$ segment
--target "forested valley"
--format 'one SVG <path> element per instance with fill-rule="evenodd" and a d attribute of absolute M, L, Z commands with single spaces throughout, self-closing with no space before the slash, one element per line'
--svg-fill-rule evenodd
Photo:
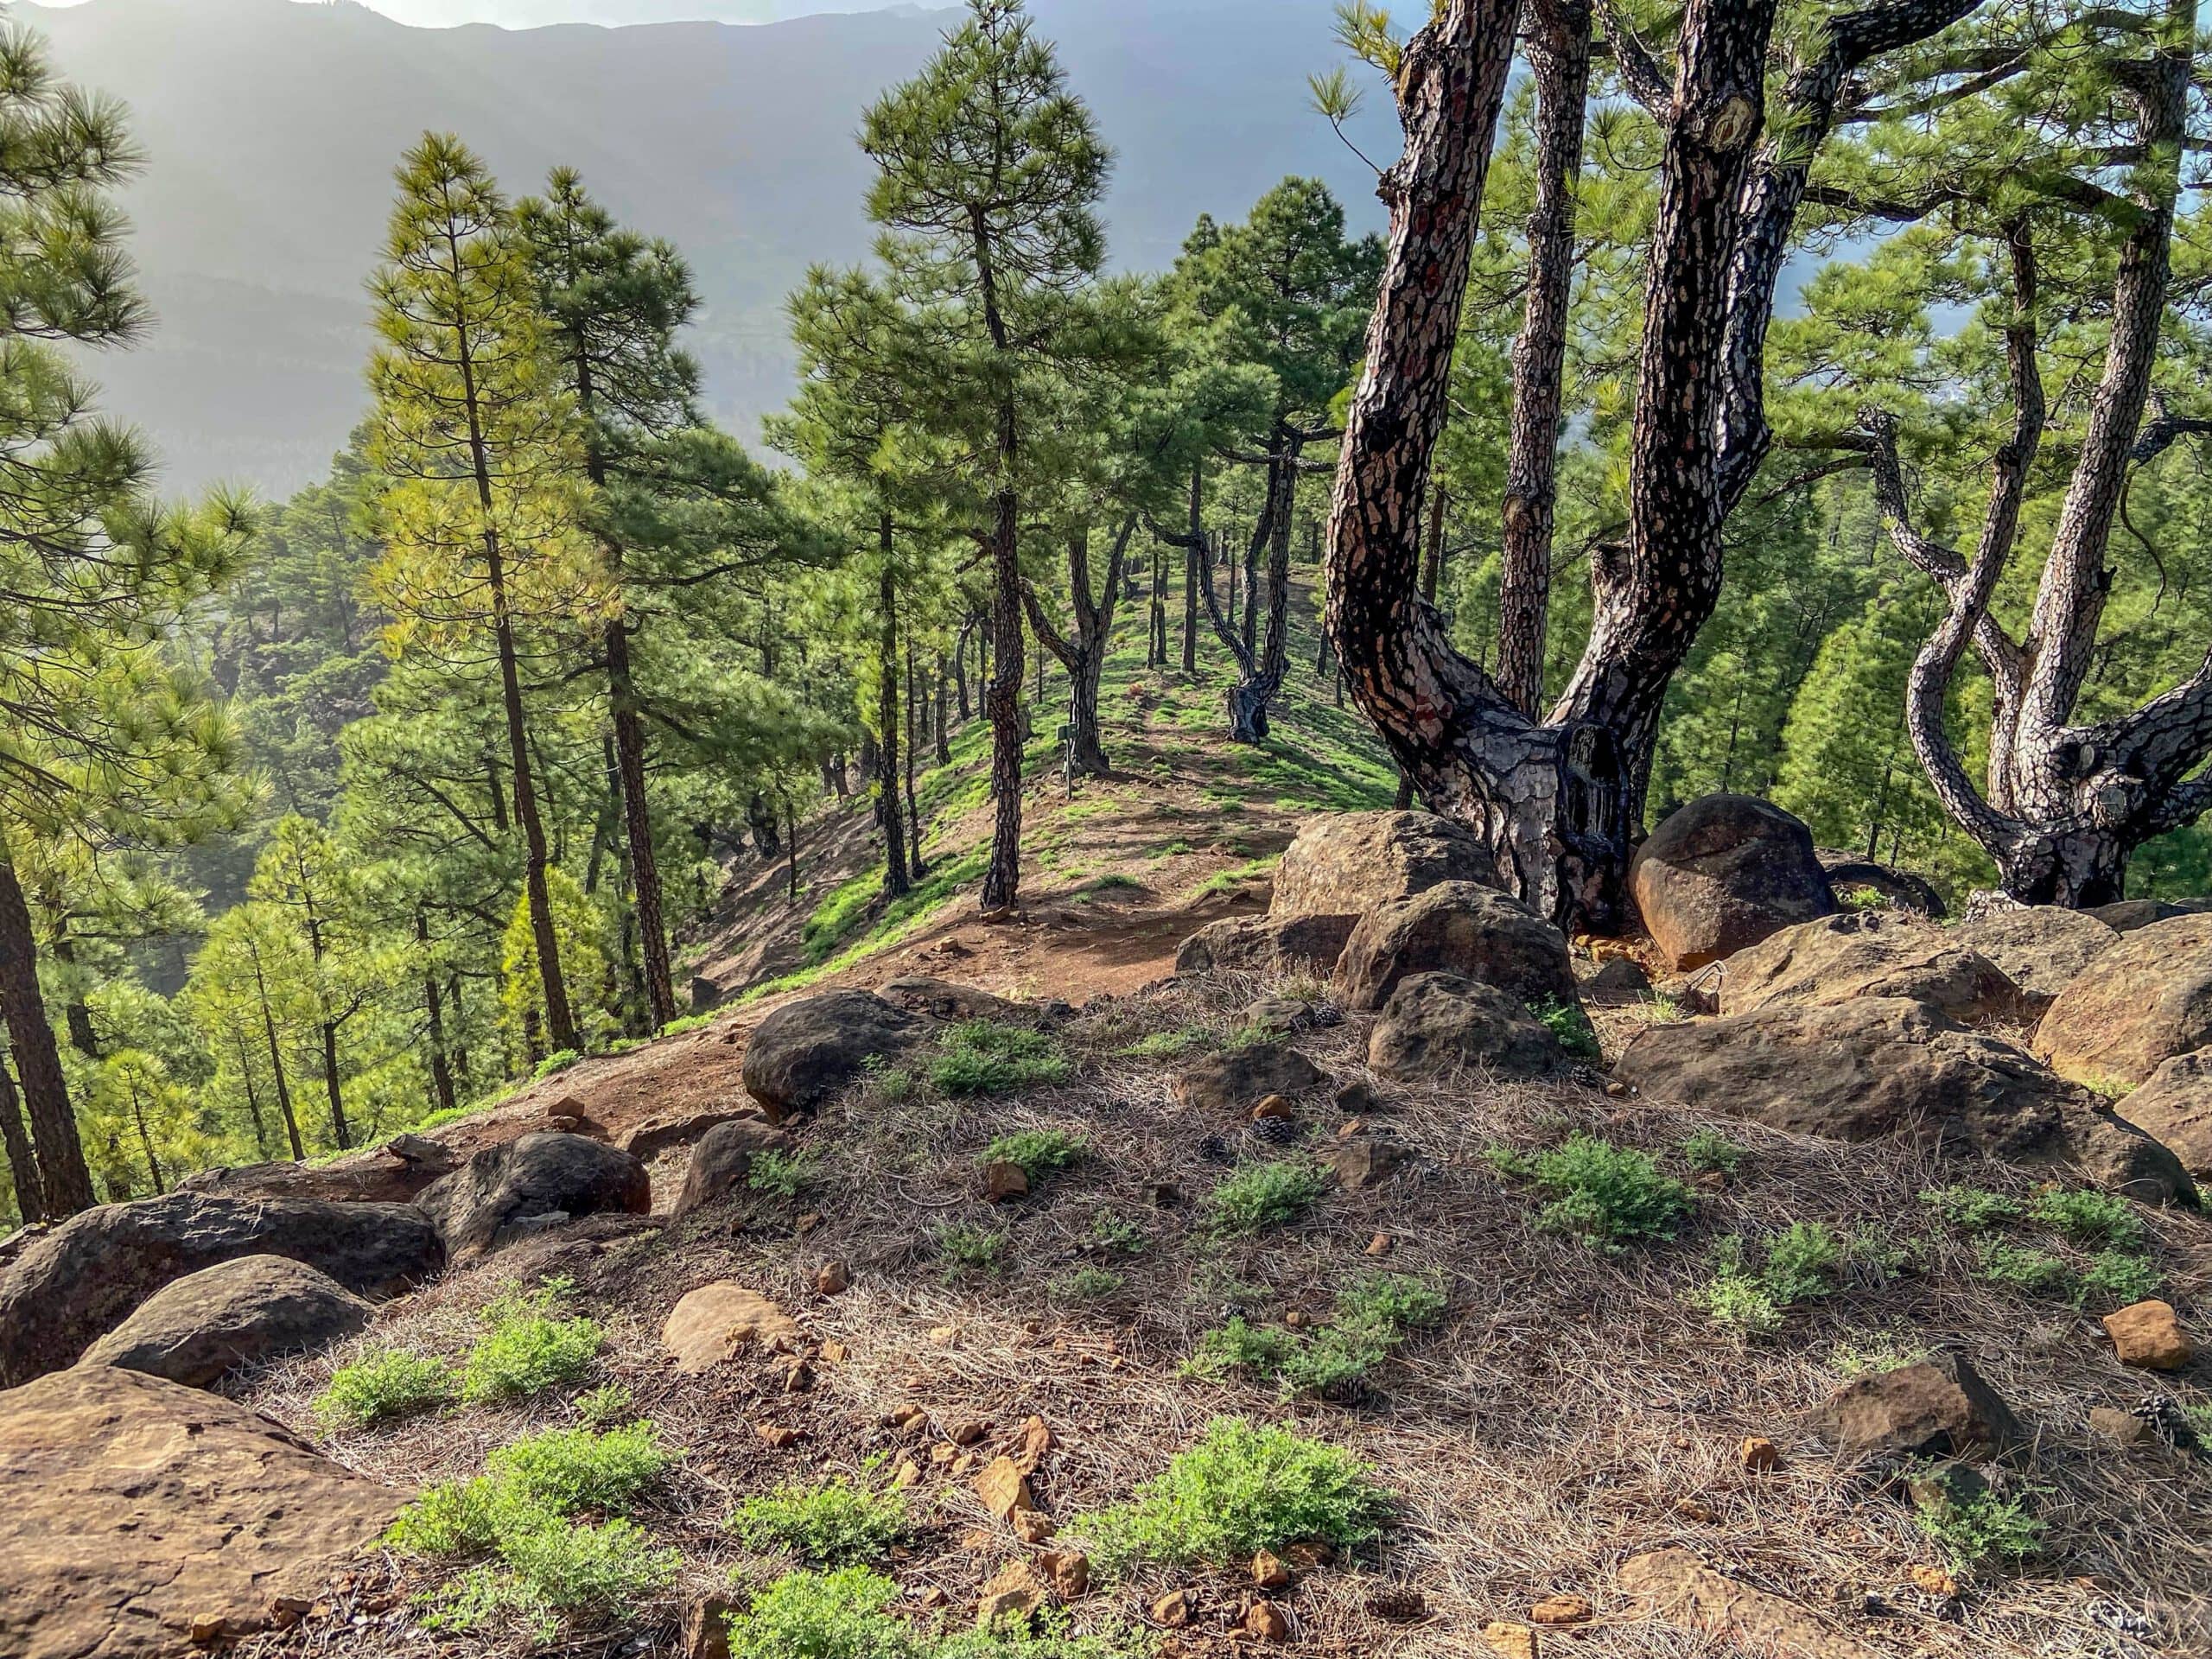
<path fill-rule="evenodd" d="M 1512 28 L 1510 9 L 1448 6 L 1420 45 L 1381 10 L 1347 7 L 1343 66 L 1315 65 L 1315 121 L 1396 93 L 1410 147 L 1379 179 L 1387 200 L 1442 189 L 1424 247 L 1348 232 L 1344 204 L 1299 177 L 1198 221 L 1171 270 L 1117 270 L 1098 210 L 1114 141 L 1014 0 L 976 0 L 927 70 L 855 118 L 880 243 L 863 265 L 817 270 L 788 303 L 802 382 L 760 444 L 707 424 L 684 336 L 697 304 L 680 224 L 625 225 L 574 174 L 496 181 L 461 136 L 431 134 L 398 159 L 358 431 L 326 479 L 289 499 L 157 499 L 155 461 L 90 378 L 147 326 L 111 190 L 137 167 L 125 112 L 60 78 L 30 34 L 9 36 L 0 79 L 9 226 L 0 627 L 0 1103 L 14 1214 L 29 1219 L 163 1190 L 205 1166 L 327 1155 L 457 1113 L 579 1056 L 638 1042 L 755 987 L 692 985 L 702 941 L 736 888 L 778 868 L 817 962 L 939 906 L 1019 906 L 1026 804 L 1116 775 L 1113 725 L 1133 696 L 1197 686 L 1234 745 L 1280 748 L 1287 702 L 1370 716 L 1344 752 L 1439 810 L 1527 843 L 1529 755 L 1604 731 L 1603 821 L 1545 828 L 1575 870 L 1522 869 L 1523 891 L 1580 931 L 1618 931 L 1626 848 L 1677 804 L 1717 790 L 1770 798 L 1830 847 L 1921 874 L 1953 903 L 1993 884 L 2063 904 L 2202 891 L 2208 537 L 2200 62 L 2187 10 L 1897 3 L 1836 19 L 1824 7 L 1598 8 L 1546 0 L 1519 15 L 1526 56 L 1424 93 L 1456 28 Z M 809 868 L 827 825 L 866 813 L 875 867 L 857 878 Z M 1408 283 L 1447 273 L 1423 343 L 1401 334 Z M 1692 135 L 1671 58 L 1727 98 Z M 2101 826 L 2083 873 L 2048 849 L 2077 817 Z M 946 829 L 988 790 L 991 834 L 949 846 Z"/>

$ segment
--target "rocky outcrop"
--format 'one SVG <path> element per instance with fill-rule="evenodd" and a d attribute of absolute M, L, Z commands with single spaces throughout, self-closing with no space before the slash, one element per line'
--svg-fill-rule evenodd
<path fill-rule="evenodd" d="M 198 1270 L 248 1255 L 276 1255 L 314 1267 L 358 1295 L 390 1296 L 430 1275 L 446 1264 L 446 1249 L 431 1221 L 415 1206 L 281 1198 L 250 1199 L 179 1192 L 152 1199 L 99 1207 L 73 1217 L 27 1249 L 0 1286 L 0 1384 L 11 1386 L 71 1363 L 161 1287 Z"/>
<path fill-rule="evenodd" d="M 1719 970 L 1718 1011 L 1730 1016 L 1773 1007 L 1828 1005 L 1863 997 L 1909 999 L 1928 1004 L 1956 1022 L 1974 1024 L 2016 1014 L 2019 1007 L 2018 990 L 1993 963 L 1958 942 L 1954 933 L 1909 912 L 1853 912 L 1789 927 L 1727 958 Z"/>
<path fill-rule="evenodd" d="M 745 1186 L 755 1156 L 765 1151 L 789 1151 L 793 1144 L 790 1135 L 759 1118 L 741 1118 L 719 1124 L 707 1134 L 692 1150 L 683 1184 L 673 1208 L 672 1216 L 683 1217 L 708 1204 L 719 1201 Z"/>
<path fill-rule="evenodd" d="M 1259 1041 L 1222 1049 L 1192 1060 L 1176 1077 L 1173 1087 L 1177 1103 L 1192 1111 L 1210 1116 L 1242 1116 L 1269 1095 L 1294 1096 L 1324 1082 L 1324 1074 L 1306 1056 L 1285 1042 Z"/>
<path fill-rule="evenodd" d="M 2139 898 L 2093 907 L 2082 912 L 2101 921 L 2121 934 L 2129 933 L 2160 921 L 2202 913 L 2212 908 L 2212 900 L 2199 899 L 2179 903 Z"/>
<path fill-rule="evenodd" d="M 1462 881 L 1449 881 L 1376 906 L 1362 918 L 1338 958 L 1333 982 L 1336 995 L 1347 1008 L 1363 1011 L 1381 1008 L 1402 982 L 1417 974 L 1446 971 L 1495 986 L 1527 1001 L 1550 999 L 1573 1003 L 1577 989 L 1564 936 L 1520 902 L 1492 889 Z"/>
<path fill-rule="evenodd" d="M 1779 1007 L 1647 1030 L 1631 1042 L 1616 1065 L 1614 1077 L 1652 1098 L 1764 1123 L 1777 1129 L 1850 1141 L 1907 1135 L 1997 1154 L 2018 1154 L 2054 1144 L 2074 1091 L 2014 1045 L 1961 1027 L 1926 1004 L 1904 999 L 1866 997 L 1836 1004 Z"/>
<path fill-rule="evenodd" d="M 735 1121 L 766 1122 L 758 1105 L 749 1100 L 721 1106 L 658 1114 L 624 1132 L 618 1143 L 621 1151 L 647 1164 L 667 1151 L 695 1146 L 715 1128 Z"/>
<path fill-rule="evenodd" d="M 1036 1006 L 1005 998 L 989 992 L 933 976 L 918 974 L 898 976 L 883 984 L 879 993 L 882 999 L 906 1011 L 946 1023 L 973 1020 L 986 1020 L 1001 1023 L 1035 1024 L 1042 1020 L 1042 1011 Z"/>
<path fill-rule="evenodd" d="M 1367 1063 L 1379 1075 L 1398 1081 L 1439 1079 L 1471 1070 L 1514 1077 L 1528 1077 L 1556 1071 L 1567 1058 L 1554 1033 L 1532 1016 L 1524 1002 L 1506 991 L 1458 975 L 1430 972 L 1406 979 L 1393 991 L 1370 1035 Z"/>
<path fill-rule="evenodd" d="M 2202 1049 L 2164 1060 L 2145 1084 L 2126 1095 L 2122 1103 L 2126 1118 L 2172 1150 L 2192 1175 L 2212 1177 L 2212 1049 Z"/>
<path fill-rule="evenodd" d="M 79 1364 L 115 1366 L 165 1378 L 188 1387 L 209 1389 L 237 1369 L 278 1356 L 320 1348 L 363 1329 L 371 1316 L 371 1305 L 316 1269 L 283 1257 L 249 1255 L 175 1280 L 147 1300 L 128 1319 L 87 1350 Z"/>
<path fill-rule="evenodd" d="M 1238 971 L 1267 974 L 1303 971 L 1325 973 L 1333 967 L 1357 919 L 1352 913 L 1228 918 L 1208 925 L 1182 942 L 1174 964 L 1178 974 Z"/>
<path fill-rule="evenodd" d="M 1757 798 L 1722 793 L 1695 799 L 1670 814 L 1642 844 L 1630 864 L 1630 893 L 1663 960 L 1678 972 L 1729 957 L 1783 927 L 1830 914 L 1836 903 L 1807 827 L 1793 816 Z"/>
<path fill-rule="evenodd" d="M 447 1147 L 416 1135 L 402 1135 L 379 1148 L 351 1154 L 321 1164 L 282 1161 L 202 1170 L 179 1183 L 180 1190 L 236 1197 L 261 1197 L 318 1199 L 334 1202 L 405 1204 L 455 1166 L 457 1160 Z"/>
<path fill-rule="evenodd" d="M 1486 842 L 1471 830 L 1435 815 L 1417 810 L 1330 814 L 1308 820 L 1282 855 L 1274 873 L 1269 916 L 1281 918 L 1313 915 L 1358 917 L 1383 901 L 1414 895 L 1444 882 L 1471 882 L 1496 886 L 1496 863 Z"/>
<path fill-rule="evenodd" d="M 783 1006 L 762 1021 L 747 1043 L 741 1074 L 747 1090 L 776 1118 L 818 1106 L 855 1080 L 871 1060 L 895 1056 L 921 1039 L 930 1028 L 926 1021 L 868 991 L 839 990 L 803 998 Z"/>
<path fill-rule="evenodd" d="M 790 1352 L 798 1346 L 799 1327 L 783 1309 L 765 1296 L 734 1281 L 724 1281 L 694 1288 L 679 1300 L 663 1325 L 662 1342 L 680 1375 L 697 1375 L 751 1350 L 761 1352 Z"/>
<path fill-rule="evenodd" d="M 416 1205 L 435 1224 L 450 1258 L 458 1262 L 489 1254 L 565 1222 L 602 1212 L 650 1213 L 651 1179 L 639 1159 L 586 1136 L 543 1131 L 478 1152 L 465 1166 L 424 1192 Z"/>
<path fill-rule="evenodd" d="M 2095 957 L 2050 1005 L 2037 1027 L 2032 1046 L 2062 1076 L 2099 1085 L 2145 1083 L 2165 1061 L 2212 1045 L 2212 915 L 2188 914 L 2158 921 L 2124 934 Z"/>
<path fill-rule="evenodd" d="M 2149 1205 L 2195 1205 L 2198 1201 L 2198 1192 L 2186 1164 L 2177 1153 L 2134 1120 L 2132 1112 L 2123 1115 L 2088 1097 L 2079 1097 L 2063 1103 L 2060 1137 L 2044 1151 L 2047 1158 L 2072 1166 L 2078 1175 L 2090 1184 Z"/>
<path fill-rule="evenodd" d="M 1947 1352 L 1848 1382 L 1814 1414 L 1813 1428 L 1847 1465 L 1873 1457 L 1927 1456 L 1972 1460 L 2001 1455 L 2025 1443 L 2027 1433 L 2004 1400 L 1980 1376 L 1965 1354 Z"/>
<path fill-rule="evenodd" d="M 376 1484 L 321 1457 L 271 1421 L 222 1397 L 132 1370 L 86 1365 L 0 1394 L 0 1653 L 23 1659 L 166 1659 L 296 1619 L 376 1544 L 409 1493 Z"/>
<path fill-rule="evenodd" d="M 2039 1015 L 2096 957 L 2119 939 L 2119 932 L 2091 914 L 2056 906 L 2024 906 L 2007 910 L 1993 910 L 1955 929 L 1951 936 L 1955 943 L 1991 960 L 2019 989 L 2024 1011 Z"/>
<path fill-rule="evenodd" d="M 1858 854 L 1823 849 L 1815 853 L 1840 907 L 1858 907 L 1859 896 L 1872 893 L 1890 906 L 1912 911 L 1938 920 L 1945 918 L 1948 906 L 1932 884 L 1914 873 L 1869 860 Z"/>

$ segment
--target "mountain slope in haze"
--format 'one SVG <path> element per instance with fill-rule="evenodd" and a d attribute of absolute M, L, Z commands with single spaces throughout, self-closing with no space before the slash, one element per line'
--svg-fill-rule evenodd
<path fill-rule="evenodd" d="M 124 198 L 158 329 L 143 346 L 99 361 L 105 407 L 149 430 L 178 490 L 219 477 L 282 492 L 316 476 L 361 413 L 369 331 L 362 285 L 381 245 L 394 162 L 426 127 L 455 131 L 482 152 L 512 193 L 537 189 L 550 165 L 567 162 L 631 226 L 677 240 L 694 264 L 708 307 L 696 340 L 715 413 L 747 439 L 787 395 L 790 369 L 781 302 L 810 262 L 858 259 L 870 240 L 861 205 L 869 171 L 852 137 L 868 101 L 924 61 L 957 12 L 904 10 L 809 17 L 781 23 L 411 29 L 350 3 L 305 6 L 289 0 L 92 0 L 71 8 L 14 7 L 14 16 L 48 35 L 68 77 L 127 101 L 149 167 Z M 1306 106 L 1304 76 L 1334 60 L 1330 0 L 1038 0 L 1033 9 L 1119 156 L 1108 206 L 1115 264 L 1127 269 L 1164 265 L 1200 211 L 1233 217 L 1287 172 L 1325 177 L 1363 226 L 1380 223 L 1371 175 Z M 1389 154 L 1388 115 L 1377 108 L 1368 152 Z"/>

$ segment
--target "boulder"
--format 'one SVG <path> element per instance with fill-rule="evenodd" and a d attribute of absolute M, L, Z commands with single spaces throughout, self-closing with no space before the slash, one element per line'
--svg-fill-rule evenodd
<path fill-rule="evenodd" d="M 703 1205 L 720 1200 L 746 1185 L 754 1155 L 767 1151 L 788 1152 L 794 1145 L 789 1135 L 757 1116 L 728 1120 L 711 1128 L 692 1150 L 684 1181 L 671 1213 L 677 1217 L 687 1215 Z"/>
<path fill-rule="evenodd" d="M 1719 1013 L 1736 1015 L 1770 1007 L 1834 1004 L 1860 997 L 1910 999 L 1930 1005 L 1954 1020 L 1970 1025 L 2018 1014 L 2019 991 L 1993 963 L 1957 942 L 1955 933 L 1910 912 L 1852 912 L 1789 927 L 1727 958 L 1719 971 Z"/>
<path fill-rule="evenodd" d="M 334 1202 L 405 1204 L 455 1166 L 456 1160 L 448 1148 L 417 1135 L 404 1134 L 379 1148 L 350 1154 L 322 1164 L 283 1161 L 200 1170 L 177 1184 L 179 1190 L 234 1197 L 311 1198 Z"/>
<path fill-rule="evenodd" d="M 1713 1570 L 1686 1548 L 1673 1547 L 1634 1555 L 1620 1566 L 1621 1589 L 1644 1602 L 1656 1614 L 1678 1627 L 1722 1639 L 1734 1651 L 1817 1659 L 1876 1659 L 1876 1650 L 1829 1628 L 1802 1605 Z"/>
<path fill-rule="evenodd" d="M 643 1162 L 650 1162 L 665 1151 L 695 1145 L 716 1127 L 736 1121 L 766 1122 L 758 1106 L 748 1100 L 741 1103 L 658 1114 L 624 1133 L 619 1142 L 620 1149 Z"/>
<path fill-rule="evenodd" d="M 2154 923 L 2189 915 L 2201 914 L 2212 908 L 2212 900 L 2198 899 L 2177 903 L 2139 898 L 2093 907 L 2083 912 L 2121 933 L 2133 932 Z"/>
<path fill-rule="evenodd" d="M 1463 881 L 1448 881 L 1374 907 L 1357 923 L 1338 963 L 1332 984 L 1338 1000 L 1350 1009 L 1367 1011 L 1381 1008 L 1402 981 L 1417 974 L 1443 971 L 1491 984 L 1527 1001 L 1550 999 L 1569 1003 L 1577 1001 L 1577 988 L 1564 936 L 1519 901 L 1488 887 Z"/>
<path fill-rule="evenodd" d="M 90 1365 L 50 1375 L 0 1395 L 0 1652 L 18 1659 L 161 1659 L 264 1629 L 324 1594 L 377 1543 L 410 1493 L 375 1484 L 321 1457 L 277 1424 L 227 1399 L 137 1371 Z"/>
<path fill-rule="evenodd" d="M 914 974 L 895 977 L 880 987 L 880 997 L 911 1013 L 948 1023 L 975 1020 L 1033 1025 L 1039 1022 L 1040 1010 L 1033 1006 L 930 975 Z"/>
<path fill-rule="evenodd" d="M 801 1332 L 789 1315 L 769 1299 L 734 1281 L 718 1281 L 692 1290 L 681 1298 L 664 1322 L 661 1340 L 680 1375 L 700 1374 L 751 1349 L 765 1353 L 788 1353 L 798 1348 Z"/>
<path fill-rule="evenodd" d="M 1847 906 L 1851 896 L 1872 893 L 1892 907 L 1907 909 L 1941 921 L 1948 912 L 1942 896 L 1923 876 L 1874 861 L 1853 853 L 1816 849 L 1816 855 L 1840 906 Z"/>
<path fill-rule="evenodd" d="M 2038 1016 L 2094 957 L 2120 937 L 2114 929 L 2088 913 L 2049 906 L 2031 906 L 1988 912 L 1953 930 L 1952 939 L 1993 963 L 2020 989 L 2023 1011 Z"/>
<path fill-rule="evenodd" d="M 179 1192 L 149 1200 L 98 1207 L 73 1217 L 25 1249 L 0 1287 L 0 1384 L 12 1386 L 71 1363 L 163 1286 L 203 1268 L 244 1255 L 276 1255 L 313 1266 L 358 1295 L 386 1297 L 430 1276 L 446 1264 L 446 1252 L 435 1227 L 414 1206 L 284 1198 L 251 1199 Z"/>
<path fill-rule="evenodd" d="M 583 1135 L 541 1131 L 479 1152 L 462 1167 L 424 1192 L 416 1205 L 435 1225 L 450 1259 L 457 1262 L 486 1255 L 561 1223 L 606 1211 L 645 1215 L 651 1211 L 651 1182 L 639 1159 Z"/>
<path fill-rule="evenodd" d="M 1362 1191 L 1387 1183 L 1414 1161 L 1414 1154 L 1407 1147 L 1389 1139 L 1362 1135 L 1338 1140 L 1320 1152 L 1319 1160 L 1344 1188 Z"/>
<path fill-rule="evenodd" d="M 1263 974 L 1303 971 L 1326 972 L 1336 962 L 1358 918 L 1352 913 L 1321 913 L 1280 916 L 1230 918 L 1211 923 L 1185 940 L 1177 953 L 1174 970 L 1180 976 L 1236 970 Z"/>
<path fill-rule="evenodd" d="M 211 1388 L 237 1369 L 276 1356 L 320 1348 L 363 1329 L 372 1314 L 369 1304 L 314 1268 L 277 1255 L 257 1255 L 235 1258 L 174 1281 L 149 1298 L 128 1319 L 86 1350 L 79 1364 L 105 1364 L 145 1373 L 194 1388 Z"/>
<path fill-rule="evenodd" d="M 1650 976 L 1641 963 L 1630 957 L 1614 957 L 1603 963 L 1582 984 L 1585 997 L 1609 1004 L 1631 1003 L 1649 995 L 1653 988 Z"/>
<path fill-rule="evenodd" d="M 923 1038 L 930 1027 L 925 1020 L 868 991 L 837 990 L 790 1001 L 764 1020 L 747 1043 L 741 1075 L 747 1090 L 775 1118 L 820 1105 L 856 1078 L 870 1060 L 897 1055 Z"/>
<path fill-rule="evenodd" d="M 1835 910 L 1835 898 L 1815 852 L 1810 831 L 1800 820 L 1768 803 L 1749 796 L 1719 793 L 1695 799 L 1670 814 L 1639 847 L 1630 866 L 1630 893 L 1662 959 L 1678 972 L 1728 957 L 1787 926 L 1829 914 Z"/>
<path fill-rule="evenodd" d="M 1285 1042 L 1261 1041 L 1243 1044 L 1207 1053 L 1185 1065 L 1174 1079 L 1172 1090 L 1178 1103 L 1188 1110 L 1212 1116 L 1246 1116 L 1252 1107 L 1270 1095 L 1293 1096 L 1324 1082 L 1324 1074 L 1302 1053 Z"/>
<path fill-rule="evenodd" d="M 2080 1176 L 2091 1184 L 2145 1205 L 2195 1206 L 2199 1198 L 2190 1173 L 2177 1153 L 2133 1120 L 2133 1113 L 2124 1116 L 2091 1098 L 2078 1098 L 2062 1104 L 2062 1128 L 2058 1140 L 2049 1150 L 2049 1155 L 2073 1166 Z"/>
<path fill-rule="evenodd" d="M 2191 1363 L 2196 1352 L 2192 1340 L 2180 1324 L 2173 1306 L 2162 1300 L 2145 1300 L 2121 1308 L 2102 1319 L 2102 1325 L 2113 1344 L 2114 1355 L 2120 1363 L 2133 1367 L 2164 1371 L 2177 1370 Z"/>
<path fill-rule="evenodd" d="M 2212 1177 L 2212 1047 L 2173 1057 L 2163 1062 L 2146 1082 L 2124 1096 L 2126 1119 L 2171 1149 L 2193 1175 Z"/>
<path fill-rule="evenodd" d="M 1567 1058 L 1556 1036 L 1530 1014 L 1525 1003 L 1508 992 L 1455 974 L 1430 972 L 1407 978 L 1394 990 L 1370 1037 L 1368 1065 L 1381 1076 L 1399 1081 L 1439 1079 L 1465 1071 L 1486 1071 L 1518 1078 L 1554 1071 Z"/>
<path fill-rule="evenodd" d="M 1280 859 L 1273 875 L 1269 916 L 1281 918 L 1313 915 L 1358 917 L 1387 900 L 1411 896 L 1445 882 L 1471 882 L 1495 887 L 1498 879 L 1493 854 L 1481 836 L 1465 826 L 1430 813 L 1408 810 L 1331 814 L 1308 820 Z"/>
<path fill-rule="evenodd" d="M 1968 1358 L 1961 1353 L 1947 1352 L 1847 1382 L 1814 1414 L 1813 1427 L 1847 1465 L 1872 1457 L 1933 1456 L 1976 1461 L 2004 1453 L 2026 1442 L 2026 1432 L 2005 1402 L 1982 1380 Z"/>
<path fill-rule="evenodd" d="M 1614 1077 L 1649 1097 L 1797 1133 L 1848 1141 L 1908 1135 L 1991 1154 L 2015 1154 L 2049 1146 L 2060 1134 L 2063 1110 L 2075 1093 L 2013 1044 L 1961 1027 L 1927 1005 L 1903 999 L 1866 997 L 1842 1003 L 1787 1007 L 1649 1029 L 1633 1039 L 1615 1066 Z"/>
<path fill-rule="evenodd" d="M 2037 1027 L 2032 1046 L 2062 1076 L 2098 1085 L 2143 1084 L 2167 1060 L 2212 1045 L 2212 915 L 2188 914 L 2155 922 L 2124 934 L 2094 957 L 2090 963 L 2051 1003 Z"/>

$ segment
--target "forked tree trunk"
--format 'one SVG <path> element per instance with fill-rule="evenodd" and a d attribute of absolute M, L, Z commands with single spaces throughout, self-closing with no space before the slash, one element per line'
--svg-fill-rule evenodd
<path fill-rule="evenodd" d="M 1098 598 L 1092 598 L 1087 526 L 1069 532 L 1067 565 L 1073 624 L 1072 635 L 1062 634 L 1046 613 L 1033 586 L 1024 583 L 1022 593 L 1031 626 L 1043 646 L 1064 665 L 1071 687 L 1070 724 L 1075 767 L 1090 776 L 1107 777 L 1110 766 L 1103 747 L 1099 715 L 1100 689 L 1115 618 L 1123 593 L 1128 547 L 1138 524 L 1133 517 L 1126 521 L 1116 536 Z"/>

